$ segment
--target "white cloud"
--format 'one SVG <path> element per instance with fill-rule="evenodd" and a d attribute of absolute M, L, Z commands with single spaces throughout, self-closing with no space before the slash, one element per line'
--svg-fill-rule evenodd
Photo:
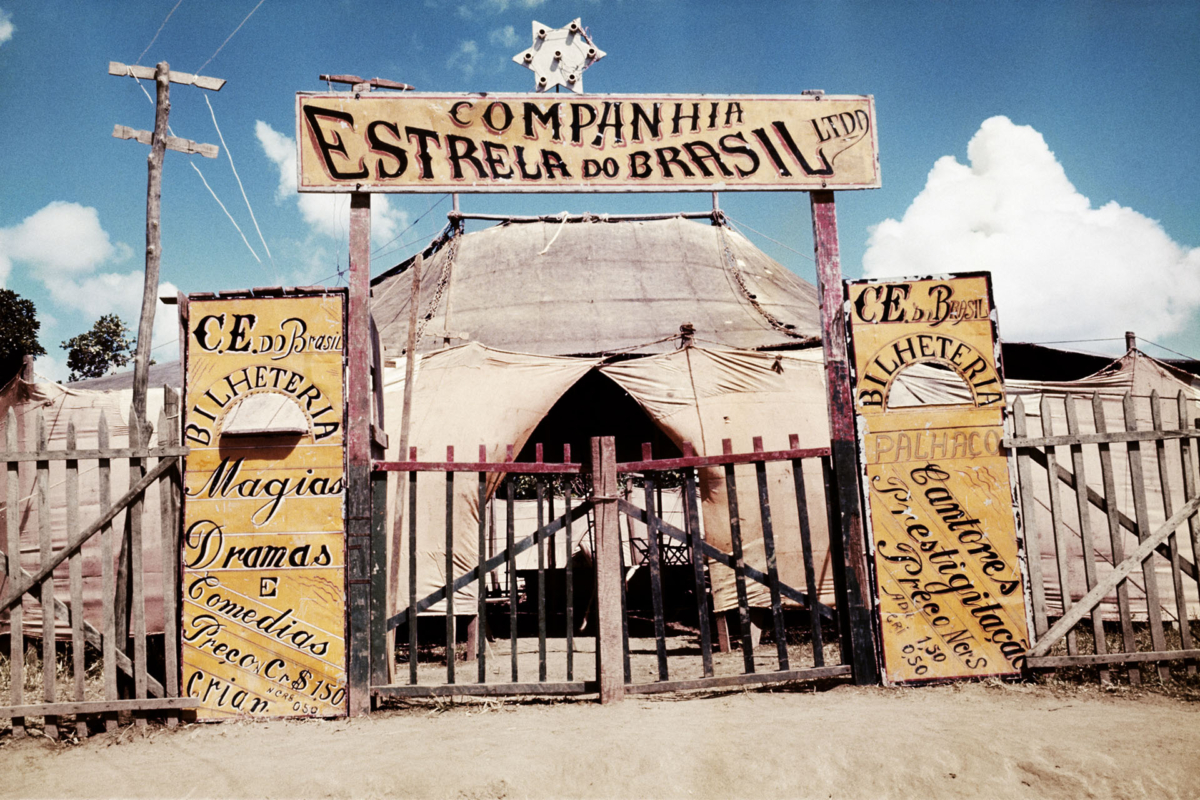
<path fill-rule="evenodd" d="M 508 25 L 501 28 L 495 29 L 489 35 L 489 41 L 494 45 L 507 48 L 516 47 L 520 42 L 513 25 Z"/>
<path fill-rule="evenodd" d="M 1 8 L 0 11 L 0 45 L 10 41 L 16 29 L 12 22 L 11 16 Z"/>
<path fill-rule="evenodd" d="M 1130 329 L 1149 339 L 1180 331 L 1200 307 L 1200 248 L 1186 248 L 1174 242 L 1156 221 L 1112 201 L 1096 209 L 1072 184 L 1039 132 L 1000 116 L 987 119 L 968 144 L 969 167 L 946 155 L 935 163 L 924 187 L 899 221 L 888 219 L 872 229 L 863 262 L 865 275 L 876 278 L 985 269 L 992 273 L 1001 334 L 1007 340 L 1045 341 L 1116 337 Z"/>
<path fill-rule="evenodd" d="M 122 260 L 130 255 L 129 247 L 113 244 L 100 224 L 97 209 L 55 200 L 15 226 L 0 229 L 0 286 L 4 282 L 14 262 L 20 261 L 29 264 L 39 276 L 56 277 L 90 272 L 98 265 L 110 259 Z"/>
<path fill-rule="evenodd" d="M 277 201 L 282 202 L 295 197 L 303 219 L 315 233 L 342 241 L 348 241 L 349 221 L 349 196 L 344 194 L 297 193 L 297 157 L 295 140 L 275 130 L 266 122 L 258 120 L 255 127 L 256 136 L 266 155 L 279 169 L 280 176 L 276 194 Z M 402 209 L 392 208 L 389 197 L 375 193 L 372 197 L 372 239 L 379 241 L 389 241 L 407 226 L 408 214 Z"/>
<path fill-rule="evenodd" d="M 446 67 L 450 69 L 460 69 L 464 77 L 470 77 L 474 73 L 479 57 L 479 50 L 475 40 L 462 41 L 446 62 Z"/>

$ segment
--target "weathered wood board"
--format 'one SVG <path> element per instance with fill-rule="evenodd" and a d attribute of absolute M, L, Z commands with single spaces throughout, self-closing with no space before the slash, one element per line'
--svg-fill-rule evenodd
<path fill-rule="evenodd" d="M 882 282 L 847 282 L 846 300 L 859 450 L 875 574 L 886 683 L 1014 674 L 1020 672 L 1029 643 L 1022 563 L 1014 499 L 1003 442 L 1006 408 L 989 275 L 974 274 Z M 964 381 L 962 397 L 927 397 L 917 406 L 911 393 L 903 406 L 895 382 L 904 370 L 919 363 L 952 370 Z"/>
<path fill-rule="evenodd" d="M 738 96 L 698 95 L 595 95 L 580 97 L 516 94 L 297 94 L 298 188 L 313 192 L 509 192 L 815 190 L 879 188 L 880 178 L 873 97 L 861 95 Z"/>
<path fill-rule="evenodd" d="M 327 295 L 193 300 L 188 303 L 184 439 L 191 449 L 185 466 L 182 608 L 183 694 L 200 700 L 198 719 L 220 719 L 238 716 L 338 716 L 346 714 L 345 491 L 344 293 Z"/>

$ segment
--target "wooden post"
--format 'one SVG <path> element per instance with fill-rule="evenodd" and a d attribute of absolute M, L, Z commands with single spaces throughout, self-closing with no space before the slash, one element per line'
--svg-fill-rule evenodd
<path fill-rule="evenodd" d="M 858 685 L 877 684 L 879 679 L 874 632 L 874 614 L 867 595 L 871 587 L 863 525 L 859 477 L 855 452 L 854 415 L 847 356 L 845 323 L 842 311 L 843 288 L 838 244 L 835 202 L 832 190 L 810 192 L 815 255 L 822 326 L 822 335 L 829 401 L 832 469 L 836 478 L 838 515 L 842 545 L 843 563 L 833 565 L 845 575 L 846 608 L 838 611 L 848 616 L 850 639 L 843 647 L 849 646 L 854 679 Z"/>
<path fill-rule="evenodd" d="M 161 233 L 160 229 L 161 207 L 162 171 L 168 133 L 169 97 L 169 64 L 164 61 L 157 64 L 155 75 L 157 94 L 155 123 L 148 160 L 148 172 L 145 271 L 142 303 L 134 365 L 133 408 L 138 421 L 144 424 L 146 416 L 146 400 L 152 335 L 161 261 Z"/>
<path fill-rule="evenodd" d="M 621 701 L 624 697 L 624 669 L 621 598 L 620 541 L 615 453 L 615 441 L 613 437 L 593 437 L 591 441 L 592 486 L 595 509 L 596 590 L 597 608 L 597 672 L 601 704 Z"/>
<path fill-rule="evenodd" d="M 370 683 L 370 614 L 371 518 L 372 514 L 371 491 L 370 425 L 371 413 L 369 308 L 370 254 L 370 195 L 363 193 L 352 193 L 351 198 L 349 241 L 349 300 L 347 329 L 348 371 L 347 414 L 347 574 L 349 609 L 348 651 L 349 713 L 353 717 L 369 713 L 371 706 Z"/>

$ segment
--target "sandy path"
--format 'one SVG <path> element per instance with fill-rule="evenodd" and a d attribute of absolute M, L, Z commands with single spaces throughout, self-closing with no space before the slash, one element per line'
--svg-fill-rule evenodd
<path fill-rule="evenodd" d="M 31 740 L 0 739 L 0 797 L 598 797 L 870 797 L 1200 797 L 1200 706 L 1153 695 L 1118 697 L 1091 690 L 1063 693 L 1037 688 L 972 685 L 911 690 L 840 688 L 826 692 L 727 693 L 687 699 L 633 699 L 606 708 L 590 702 L 466 705 L 379 714 L 363 721 L 239 723 L 185 727 L 174 734 L 153 726 L 144 738 L 129 729 L 72 747 Z"/>

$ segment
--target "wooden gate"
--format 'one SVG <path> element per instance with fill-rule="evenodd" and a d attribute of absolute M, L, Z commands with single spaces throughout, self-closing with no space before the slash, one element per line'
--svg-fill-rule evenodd
<path fill-rule="evenodd" d="M 1196 586 L 1200 584 L 1194 553 L 1200 551 L 1200 528 L 1197 524 L 1196 451 L 1195 403 L 1181 392 L 1175 400 L 1131 395 L 1052 398 L 1044 394 L 1036 410 L 1028 413 L 1020 397 L 1013 402 L 1015 436 L 1004 443 L 1015 452 L 1024 522 L 1035 636 L 1026 659 L 1030 669 L 1096 667 L 1101 681 L 1111 680 L 1110 665 L 1125 665 L 1131 684 L 1141 683 L 1140 663 L 1155 663 L 1160 680 L 1170 679 L 1172 662 L 1183 661 L 1187 675 L 1195 675 L 1200 649 L 1194 649 L 1191 619 L 1197 612 Z M 1149 403 L 1150 429 L 1139 429 L 1138 414 Z M 1032 435 L 1030 417 L 1040 417 L 1041 435 Z M 1174 632 L 1169 635 L 1163 616 L 1174 617 Z M 1186 521 L 1190 535 L 1181 541 L 1180 529 Z M 1122 420 L 1113 419 L 1117 404 Z"/>
<path fill-rule="evenodd" d="M 476 462 L 455 461 L 452 447 L 443 462 L 418 461 L 414 448 L 406 462 L 375 462 L 375 542 L 384 542 L 390 528 L 383 500 L 387 472 L 399 472 L 398 493 L 404 493 L 407 592 L 396 615 L 385 613 L 387 562 L 376 547 L 373 617 L 387 625 L 372 624 L 372 697 L 395 697 L 600 694 L 602 701 L 642 693 L 842 677 L 852 673 L 842 651 L 834 665 L 826 664 L 824 622 L 841 642 L 843 620 L 817 599 L 809 505 L 803 466 L 811 462 L 821 479 L 814 490 L 828 497 L 833 487 L 828 449 L 799 449 L 793 436 L 791 450 L 766 452 L 756 437 L 753 452 L 735 454 L 727 440 L 724 455 L 700 457 L 685 443 L 683 458 L 655 460 L 646 444 L 641 462 L 615 463 L 612 438 L 594 439 L 590 468 L 571 461 L 567 447 L 560 463 L 543 463 L 541 445 L 534 463 L 505 462 L 489 462 L 483 447 Z M 733 661 L 714 658 L 713 593 L 708 570 L 712 563 L 724 565 L 737 576 L 737 609 L 742 657 L 740 670 L 720 669 Z M 639 568 L 649 575 L 656 681 L 636 680 L 631 667 L 629 576 Z M 729 500 L 732 553 L 704 540 L 696 469 L 714 469 L 723 473 Z M 771 502 L 794 504 L 800 524 L 805 583 L 803 591 L 779 579 Z M 735 466 L 745 464 L 756 469 L 765 569 L 757 569 L 744 559 Z M 474 473 L 479 511 L 472 566 L 465 568 L 455 546 L 454 488 L 462 473 Z M 417 570 L 430 568 L 429 552 L 420 552 L 418 525 L 421 503 L 444 503 L 446 520 L 434 587 Z M 747 582 L 767 587 L 775 658 L 754 655 Z M 679 594 L 693 609 L 668 637 L 671 614 L 664 597 L 664 573 L 670 570 L 689 586 Z M 801 665 L 798 647 L 789 648 L 784 604 L 802 611 L 811 653 Z M 685 511 L 677 524 L 667 520 L 661 506 L 663 480 L 676 478 Z M 790 495 L 772 498 L 766 475 L 769 463 L 790 468 Z M 466 660 L 475 664 L 465 681 L 459 663 L 459 619 L 472 617 L 466 640 Z M 644 508 L 618 491 L 618 475 L 641 484 Z M 392 680 L 385 631 L 396 631 L 400 664 Z M 521 502 L 536 508 L 536 524 L 527 524 L 518 538 L 516 520 Z M 444 473 L 444 489 L 417 491 L 420 474 Z M 495 639 L 499 653 L 492 652 L 491 628 L 506 629 L 506 641 Z M 831 561 L 840 563 L 839 536 L 831 537 Z M 646 527 L 648 535 L 635 541 L 633 523 Z M 462 608 L 462 590 L 474 590 L 469 608 Z M 834 593 L 843 592 L 842 582 L 834 569 Z M 437 634 L 427 625 L 441 616 Z M 671 665 L 685 677 L 671 678 Z M 491 477 L 504 473 L 502 485 Z"/>
<path fill-rule="evenodd" d="M 48 449 L 49 430 L 40 410 L 36 417 L 36 446 L 23 451 L 18 446 L 18 419 L 11 408 L 4 425 L 0 463 L 3 467 L 6 538 L 0 576 L 7 588 L 0 603 L 0 614 L 9 614 L 9 704 L 0 708 L 0 717 L 11 718 L 15 736 L 25 735 L 25 717 L 43 716 L 45 735 L 56 739 L 61 716 L 73 716 L 77 736 L 87 736 L 87 717 L 102 716 L 109 731 L 117 725 L 117 712 L 137 712 L 138 725 L 145 725 L 144 711 L 166 711 L 169 726 L 177 723 L 179 709 L 195 707 L 197 701 L 179 696 L 177 605 L 178 585 L 177 554 L 180 498 L 180 457 L 188 452 L 178 441 L 178 395 L 168 389 L 164 409 L 158 420 L 157 445 L 150 445 L 150 426 L 141 427 L 131 412 L 128 447 L 110 447 L 108 421 L 101 414 L 95 448 L 78 447 L 74 422 L 65 422 L 65 449 Z M 161 674 L 153 675 L 148 667 L 145 576 L 143 522 L 148 512 L 145 492 L 157 482 L 161 541 L 164 636 Z M 84 618 L 83 546 L 98 537 L 102 576 L 100 629 Z M 25 635 L 41 636 L 42 692 L 37 702 L 24 696 Z M 88 525 L 79 525 L 81 461 L 85 472 L 95 463 L 102 514 Z M 22 522 L 31 503 L 36 512 L 40 561 L 32 574 L 20 565 Z M 59 698 L 55 619 L 69 625 L 72 683 Z M 103 697 L 88 697 L 85 688 L 85 649 L 89 645 L 102 655 Z M 128 462 L 129 487 L 112 503 L 112 467 L 118 461 Z M 54 508 L 65 509 L 67 542 L 56 550 L 49 520 Z M 24 621 L 23 600 L 27 597 L 42 609 L 40 631 L 29 630 Z M 70 596 L 65 601 L 56 596 L 54 577 L 65 561 Z M 51 481 L 52 462 L 64 462 L 62 489 Z M 120 537 L 112 524 L 123 510 L 125 523 Z M 130 682 L 123 699 L 118 684 L 118 672 Z M 33 486 L 32 494 L 22 497 L 21 486 Z"/>
<path fill-rule="evenodd" d="M 835 611 L 819 601 L 809 499 L 803 467 L 806 462 L 819 462 L 822 485 L 816 490 L 831 498 L 832 478 L 828 449 L 799 449 L 797 436 L 792 435 L 788 451 L 763 451 L 762 437 L 753 437 L 753 452 L 734 454 L 731 440 L 724 440 L 721 456 L 696 456 L 690 444 L 683 444 L 683 457 L 653 460 L 650 444 L 643 445 L 643 460 L 616 465 L 618 474 L 637 474 L 643 486 L 644 506 L 640 508 L 627 498 L 617 501 L 621 514 L 646 526 L 646 544 L 641 563 L 628 563 L 629 567 L 645 566 L 649 574 L 657 671 L 654 681 L 639 680 L 632 674 L 628 606 L 622 610 L 625 693 L 649 693 L 850 676 L 851 667 L 840 652 L 838 665 L 825 665 L 823 621 L 835 622 Z M 695 632 L 694 640 L 700 652 L 700 665 L 686 665 L 696 657 L 683 655 L 685 673 L 702 672 L 699 676 L 671 679 L 663 585 L 665 543 L 684 546 L 692 574 Z M 716 563 L 733 571 L 737 597 L 736 616 L 741 654 L 741 673 L 716 674 L 713 649 L 713 583 L 708 569 Z M 697 482 L 699 468 L 719 471 L 724 481 L 729 524 L 730 552 L 720 549 L 703 536 Z M 805 590 L 797 589 L 780 579 L 772 501 L 796 506 Z M 765 586 L 769 591 L 770 633 L 774 641 L 775 659 L 756 658 L 748 582 Z M 659 488 L 670 473 L 682 474 L 683 529 L 665 521 Z M 805 654 L 808 664 L 796 663 L 800 648 L 790 647 L 784 609 L 784 600 L 802 608 L 811 655 Z M 759 523 L 766 570 L 754 568 L 744 556 L 742 522 L 752 514 Z M 740 507 L 735 465 L 753 465 L 757 486 L 757 510 Z M 791 472 L 788 496 L 771 497 L 767 465 L 781 462 Z M 727 617 L 716 618 L 718 648 L 729 651 Z M 631 546 L 620 550 L 622 557 L 628 552 L 636 562 L 637 549 Z M 628 578 L 627 563 L 621 563 L 622 576 Z M 627 579 L 622 581 L 622 599 L 624 603 Z M 836 591 L 841 592 L 841 582 L 835 578 Z"/>

